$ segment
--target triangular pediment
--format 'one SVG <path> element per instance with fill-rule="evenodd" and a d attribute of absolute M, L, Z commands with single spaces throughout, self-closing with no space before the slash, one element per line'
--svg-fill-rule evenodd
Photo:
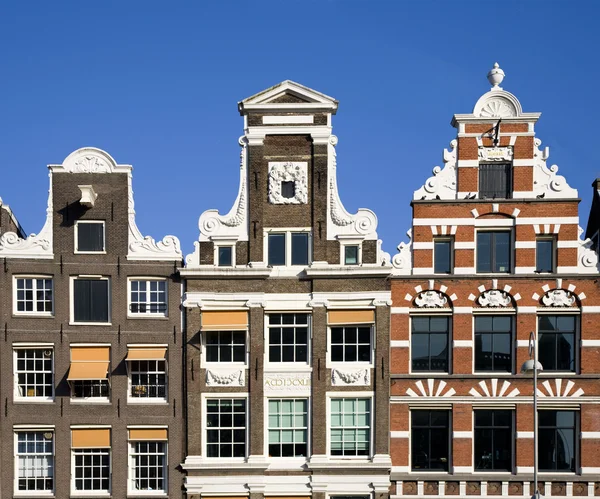
<path fill-rule="evenodd" d="M 322 93 L 300 84 L 289 80 L 286 80 L 274 86 L 262 91 L 243 100 L 241 104 L 245 106 L 250 105 L 279 104 L 320 104 L 337 107 L 337 101 L 333 98 Z"/>

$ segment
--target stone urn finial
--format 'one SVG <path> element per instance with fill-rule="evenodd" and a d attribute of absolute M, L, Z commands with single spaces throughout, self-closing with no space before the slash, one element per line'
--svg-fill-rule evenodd
<path fill-rule="evenodd" d="M 496 62 L 493 68 L 488 72 L 487 77 L 488 80 L 492 86 L 492 90 L 501 90 L 500 84 L 503 80 L 505 76 L 504 71 L 500 68 L 498 63 Z"/>

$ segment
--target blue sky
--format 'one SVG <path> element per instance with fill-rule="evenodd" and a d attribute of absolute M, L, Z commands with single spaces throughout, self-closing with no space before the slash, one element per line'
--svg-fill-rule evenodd
<path fill-rule="evenodd" d="M 198 216 L 211 207 L 227 213 L 237 194 L 239 150 L 238 141 L 243 123 L 236 102 L 288 78 L 337 98 L 341 104 L 332 124 L 338 141 L 338 182 L 343 203 L 350 212 L 362 206 L 376 211 L 385 251 L 393 252 L 410 226 L 412 194 L 442 161 L 442 151 L 456 135 L 449 123 L 453 114 L 471 112 L 475 101 L 489 89 L 485 74 L 497 60 L 507 74 L 502 86 L 520 99 L 525 112 L 543 112 L 535 132 L 550 149 L 550 164 L 557 164 L 571 186 L 579 189 L 581 225 L 587 223 L 593 179 L 600 176 L 597 146 L 599 100 L 595 96 L 600 74 L 598 59 L 600 2 L 534 1 L 305 1 L 140 2 L 3 2 L 0 6 L 0 148 L 3 162 L 0 179 L 0 196 L 14 211 L 27 232 L 38 232 L 44 221 L 47 187 L 46 164 L 61 162 L 72 151 L 83 146 L 96 146 L 109 152 L 119 163 L 134 164 L 134 187 L 138 225 L 144 234 L 160 237 L 168 233 L 180 237 L 184 253 L 190 253 L 198 233 Z"/>

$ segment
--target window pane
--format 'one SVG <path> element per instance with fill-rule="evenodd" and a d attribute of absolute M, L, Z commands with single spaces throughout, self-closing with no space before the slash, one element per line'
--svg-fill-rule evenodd
<path fill-rule="evenodd" d="M 232 247 L 228 246 L 222 246 L 224 247 L 219 247 L 218 252 L 218 266 L 232 266 Z"/>
<path fill-rule="evenodd" d="M 291 265 L 308 265 L 308 233 L 292 233 L 291 235 L 292 257 Z"/>
<path fill-rule="evenodd" d="M 553 264 L 554 244 L 553 240 L 549 239 L 538 239 L 536 242 L 536 272 L 553 272 Z"/>
<path fill-rule="evenodd" d="M 78 236 L 77 247 L 77 251 L 104 251 L 104 223 L 91 223 L 79 222 L 77 225 L 77 232 Z"/>
<path fill-rule="evenodd" d="M 541 470 L 550 471 L 575 471 L 576 459 L 576 415 L 575 411 L 550 411 L 544 410 L 539 412 L 539 430 L 540 438 L 538 442 L 539 458 L 539 465 Z"/>
<path fill-rule="evenodd" d="M 479 167 L 479 196 L 481 199 L 490 198 L 511 198 L 512 186 L 511 172 L 512 168 L 510 164 L 481 164 Z"/>
<path fill-rule="evenodd" d="M 345 265 L 357 265 L 358 263 L 358 259 L 359 247 L 357 246 L 345 246 L 344 250 L 345 258 Z"/>
<path fill-rule="evenodd" d="M 284 265 L 286 264 L 285 257 L 285 234 L 268 234 L 268 264 L 272 266 Z"/>
<path fill-rule="evenodd" d="M 448 470 L 449 444 L 449 411 L 437 411 L 415 410 L 411 412 L 412 470 Z"/>
<path fill-rule="evenodd" d="M 491 232 L 477 232 L 477 272 L 492 272 L 491 242 Z"/>
<path fill-rule="evenodd" d="M 494 239 L 494 253 L 495 259 L 494 272 L 510 272 L 510 232 L 497 232 L 493 233 Z"/>
<path fill-rule="evenodd" d="M 434 273 L 451 273 L 451 242 L 448 240 L 439 240 L 434 242 Z"/>

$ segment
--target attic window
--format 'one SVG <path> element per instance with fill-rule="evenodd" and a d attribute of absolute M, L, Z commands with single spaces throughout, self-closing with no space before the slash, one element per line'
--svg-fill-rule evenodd
<path fill-rule="evenodd" d="M 282 181 L 281 184 L 281 193 L 283 198 L 289 199 L 294 198 L 295 194 L 295 182 L 293 181 Z"/>

